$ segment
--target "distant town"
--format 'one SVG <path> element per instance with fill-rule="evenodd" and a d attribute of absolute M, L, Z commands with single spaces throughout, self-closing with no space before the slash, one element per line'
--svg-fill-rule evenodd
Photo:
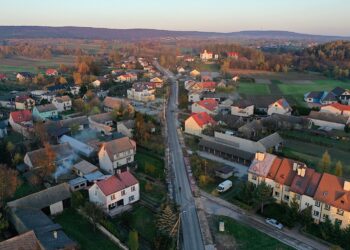
<path fill-rule="evenodd" d="M 133 41 L 67 38 L 0 38 L 0 249 L 132 249 L 314 249 L 348 249 L 350 236 L 350 42 L 343 40 L 321 42 L 312 38 L 278 39 L 244 39 L 181 37 L 166 37 Z"/>

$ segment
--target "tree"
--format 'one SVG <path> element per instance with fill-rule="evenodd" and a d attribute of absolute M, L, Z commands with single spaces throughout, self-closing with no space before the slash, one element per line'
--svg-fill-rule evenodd
<path fill-rule="evenodd" d="M 82 77 L 80 73 L 78 72 L 73 72 L 73 75 L 74 83 L 79 85 L 82 84 Z"/>
<path fill-rule="evenodd" d="M 39 122 L 34 125 L 34 129 L 36 137 L 38 138 L 42 146 L 49 141 L 49 136 L 45 127 L 45 124 L 40 122 Z"/>
<path fill-rule="evenodd" d="M 79 191 L 75 191 L 77 192 L 73 192 L 72 195 L 71 201 L 72 203 L 72 207 L 77 208 L 82 207 L 84 204 L 85 199 L 84 198 L 83 194 Z"/>
<path fill-rule="evenodd" d="M 10 140 L 6 145 L 6 149 L 7 151 L 10 155 L 10 156 L 12 160 L 14 149 L 15 151 L 15 146 Z"/>
<path fill-rule="evenodd" d="M 331 159 L 329 154 L 327 149 L 322 156 L 321 162 L 320 163 L 320 167 L 322 171 L 323 172 L 327 172 L 327 171 L 329 168 L 331 163 Z"/>
<path fill-rule="evenodd" d="M 94 232 L 96 229 L 96 227 L 99 222 L 103 219 L 104 215 L 102 210 L 101 207 L 94 203 L 90 202 L 86 202 L 83 208 L 83 210 L 85 213 L 90 219 L 94 227 Z"/>
<path fill-rule="evenodd" d="M 12 197 L 14 194 L 17 188 L 20 184 L 20 179 L 16 176 L 18 176 L 18 174 L 16 170 L 10 169 L 5 165 L 0 165 L 0 206 L 2 206 L 6 199 Z"/>
<path fill-rule="evenodd" d="M 154 165 L 155 164 L 152 164 L 148 162 L 146 162 L 145 165 L 145 172 L 148 174 L 153 175 L 156 169 Z"/>
<path fill-rule="evenodd" d="M 4 214 L 0 213 L 0 232 L 1 232 L 7 229 L 9 225 L 8 221 L 7 220 L 3 215 Z"/>
<path fill-rule="evenodd" d="M 255 204 L 260 206 L 261 213 L 263 214 L 264 205 L 274 200 L 272 196 L 271 197 L 272 192 L 272 188 L 265 183 L 266 182 L 261 182 L 256 188 L 254 191 L 253 197 L 253 201 Z"/>
<path fill-rule="evenodd" d="M 44 151 L 37 163 L 38 167 L 36 171 L 43 182 L 47 177 L 48 177 L 52 175 L 56 170 L 56 154 L 52 147 L 49 143 L 46 142 L 44 145 Z"/>
<path fill-rule="evenodd" d="M 301 211 L 300 214 L 300 220 L 301 224 L 307 227 L 313 224 L 314 221 L 312 215 L 312 206 L 308 206 L 308 207 Z"/>
<path fill-rule="evenodd" d="M 177 228 L 175 228 L 178 223 L 178 217 L 170 205 L 171 204 L 166 204 L 164 208 L 159 215 L 157 221 L 157 226 L 159 231 L 164 234 L 168 236 L 175 236 L 177 233 Z"/>
<path fill-rule="evenodd" d="M 129 231 L 128 247 L 129 245 L 130 250 L 138 250 L 139 248 L 138 232 L 136 230 L 133 230 Z"/>
<path fill-rule="evenodd" d="M 343 176 L 343 166 L 341 162 L 342 161 L 337 161 L 335 168 L 335 175 L 341 177 Z"/>
<path fill-rule="evenodd" d="M 19 153 L 15 153 L 15 154 L 12 161 L 12 165 L 15 166 L 16 166 L 23 161 L 23 156 Z"/>
<path fill-rule="evenodd" d="M 71 124 L 69 127 L 70 131 L 72 135 L 77 134 L 79 132 L 80 126 L 78 123 L 74 123 L 76 124 Z"/>

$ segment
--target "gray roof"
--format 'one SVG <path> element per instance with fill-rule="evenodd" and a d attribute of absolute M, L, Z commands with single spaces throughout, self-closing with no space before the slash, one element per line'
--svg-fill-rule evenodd
<path fill-rule="evenodd" d="M 87 125 L 89 124 L 88 119 L 88 117 L 86 116 L 80 116 L 78 117 L 77 117 L 66 119 L 59 121 L 62 126 L 65 127 L 69 127 L 73 125 Z"/>
<path fill-rule="evenodd" d="M 0 129 L 4 129 L 8 126 L 8 122 L 6 121 L 0 121 Z"/>
<path fill-rule="evenodd" d="M 324 96 L 325 92 L 323 91 L 312 91 L 306 94 L 307 99 L 308 98 L 313 98 L 320 99 Z"/>
<path fill-rule="evenodd" d="M 332 90 L 330 91 L 337 96 L 338 96 L 342 95 L 345 91 L 345 89 L 340 87 L 336 87 Z"/>
<path fill-rule="evenodd" d="M 42 209 L 53 204 L 67 199 L 71 197 L 71 194 L 68 183 L 63 183 L 52 187 L 33 194 L 27 196 L 8 203 L 8 206 L 12 208 L 23 208 Z"/>
<path fill-rule="evenodd" d="M 98 123 L 104 123 L 108 121 L 113 121 L 112 114 L 113 113 L 100 113 L 102 114 L 91 115 L 89 118 L 93 121 L 97 122 Z"/>
<path fill-rule="evenodd" d="M 78 170 L 84 175 L 94 172 L 98 170 L 98 167 L 97 167 L 89 162 L 88 162 L 84 160 L 81 161 L 73 166 L 73 170 L 74 169 Z"/>
<path fill-rule="evenodd" d="M 335 123 L 342 124 L 346 125 L 349 119 L 349 117 L 341 116 L 343 115 L 338 115 L 331 113 L 325 112 L 321 112 L 311 111 L 309 115 L 309 118 L 312 119 L 325 121 Z"/>
<path fill-rule="evenodd" d="M 214 117 L 214 120 L 218 122 L 222 122 L 228 126 L 228 127 L 233 129 L 237 129 L 243 125 L 244 125 L 244 122 L 242 117 L 233 115 L 224 115 L 220 113 Z"/>
<path fill-rule="evenodd" d="M 224 153 L 233 155 L 246 160 L 251 160 L 254 158 L 254 154 L 246 151 L 240 150 L 234 147 L 230 146 L 226 144 L 218 143 L 220 142 L 209 141 L 205 139 L 203 139 L 199 142 L 199 146 L 203 146 L 207 148 L 214 149 Z"/>
<path fill-rule="evenodd" d="M 268 149 L 279 144 L 283 142 L 283 140 L 281 136 L 280 136 L 277 132 L 265 137 L 258 141 L 260 143 L 267 149 Z"/>
<path fill-rule="evenodd" d="M 35 107 L 40 113 L 52 111 L 56 111 L 58 109 L 52 104 L 48 104 L 44 105 L 40 105 Z"/>

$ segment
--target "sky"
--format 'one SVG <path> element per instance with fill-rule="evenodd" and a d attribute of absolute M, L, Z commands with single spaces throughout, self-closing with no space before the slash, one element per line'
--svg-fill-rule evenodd
<path fill-rule="evenodd" d="M 174 30 L 187 30 L 206 31 L 229 32 L 245 30 L 282 30 L 313 34 L 350 36 L 350 0 L 344 0 L 0 0 L 1 5 L 0 25 L 29 25 L 52 26 L 74 26 L 116 28 L 148 28 Z"/>

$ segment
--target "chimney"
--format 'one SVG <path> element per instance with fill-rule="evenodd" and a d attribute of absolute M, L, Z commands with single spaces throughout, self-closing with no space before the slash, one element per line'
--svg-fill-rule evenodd
<path fill-rule="evenodd" d="M 306 172 L 306 168 L 302 167 L 301 170 L 300 176 L 303 177 L 304 177 Z"/>
<path fill-rule="evenodd" d="M 265 153 L 259 152 L 258 151 L 255 155 L 255 159 L 259 161 L 263 161 L 265 158 Z"/>
<path fill-rule="evenodd" d="M 350 182 L 348 181 L 344 181 L 344 185 L 343 189 L 346 191 L 350 191 Z"/>
<path fill-rule="evenodd" d="M 58 234 L 56 230 L 54 232 L 53 230 L 53 235 L 54 239 L 57 239 L 58 238 Z"/>
<path fill-rule="evenodd" d="M 297 171 L 297 175 L 300 176 L 301 176 L 301 168 L 298 168 Z"/>
<path fill-rule="evenodd" d="M 117 169 L 116 172 L 117 175 L 120 175 L 121 173 L 121 169 Z"/>
<path fill-rule="evenodd" d="M 293 165 L 293 171 L 297 171 L 298 165 L 298 163 L 294 162 Z"/>

